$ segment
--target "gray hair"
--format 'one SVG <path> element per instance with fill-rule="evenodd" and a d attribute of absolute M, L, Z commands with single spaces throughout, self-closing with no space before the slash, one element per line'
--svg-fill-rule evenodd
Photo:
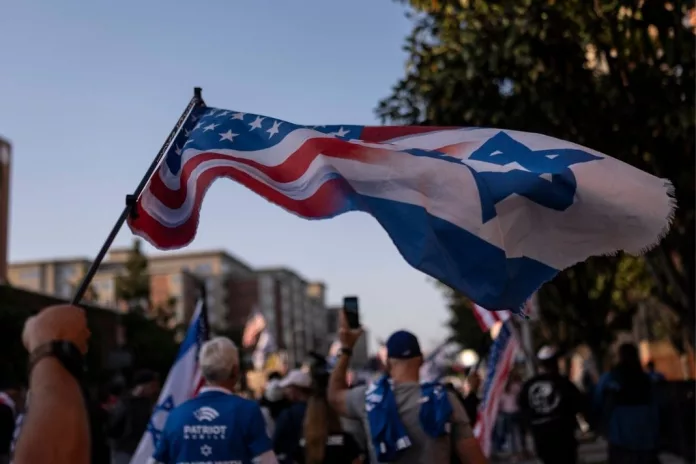
<path fill-rule="evenodd" d="M 203 344 L 198 355 L 198 359 L 201 372 L 206 381 L 216 383 L 230 379 L 234 371 L 239 365 L 239 353 L 237 347 L 229 338 L 223 337 L 215 337 Z"/>

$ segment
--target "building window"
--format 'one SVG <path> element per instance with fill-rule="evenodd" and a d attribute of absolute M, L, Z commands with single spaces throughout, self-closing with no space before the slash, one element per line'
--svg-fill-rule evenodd
<path fill-rule="evenodd" d="M 68 282 L 62 282 L 59 286 L 58 291 L 58 295 L 63 298 L 68 298 L 72 296 L 73 288 L 73 286 Z"/>
<path fill-rule="evenodd" d="M 218 287 L 217 283 L 218 283 L 217 279 L 209 277 L 204 280 L 205 287 L 207 292 L 210 293 L 215 291 Z"/>
<path fill-rule="evenodd" d="M 209 263 L 204 263 L 206 264 L 201 264 L 196 266 L 194 270 L 194 273 L 200 275 L 208 275 L 212 273 L 212 265 Z"/>
<path fill-rule="evenodd" d="M 112 291 L 113 287 L 113 281 L 109 280 L 101 280 L 103 281 L 98 281 L 94 283 L 95 289 L 99 292 L 106 292 L 108 293 Z"/>
<path fill-rule="evenodd" d="M 39 270 L 37 269 L 29 269 L 31 270 L 27 270 L 20 272 L 20 279 L 23 280 L 34 280 L 39 278 Z"/>

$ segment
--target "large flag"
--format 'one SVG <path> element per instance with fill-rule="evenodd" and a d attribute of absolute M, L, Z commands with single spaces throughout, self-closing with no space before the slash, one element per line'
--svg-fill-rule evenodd
<path fill-rule="evenodd" d="M 484 308 L 519 310 L 531 294 L 560 271 L 593 255 L 610 254 L 622 249 L 636 254 L 655 244 L 666 233 L 674 207 L 670 183 L 589 148 L 540 134 L 487 128 L 375 127 L 351 125 L 305 126 L 270 117 L 199 106 L 193 110 L 135 206 L 137 214 L 129 219 L 130 229 L 160 249 L 182 248 L 194 239 L 204 194 L 215 179 L 229 177 L 292 213 L 308 219 L 331 218 L 349 211 L 365 211 L 379 222 L 409 264 L 465 294 Z"/>
<path fill-rule="evenodd" d="M 180 347 L 177 358 L 169 373 L 165 382 L 145 433 L 141 439 L 139 445 L 130 462 L 132 464 L 146 464 L 152 456 L 170 411 L 195 395 L 203 382 L 197 360 L 198 353 L 201 346 L 208 337 L 208 327 L 206 326 L 205 307 L 204 299 L 201 299 L 198 303 L 185 338 Z"/>
<path fill-rule="evenodd" d="M 500 397 L 505 387 L 509 373 L 514 365 L 515 357 L 519 349 L 519 343 L 510 329 L 509 322 L 503 325 L 492 345 L 488 357 L 487 372 L 483 390 L 482 400 L 479 407 L 478 418 L 474 431 L 475 435 L 478 440 L 485 455 L 489 457 L 491 450 L 491 442 L 498 411 Z"/>

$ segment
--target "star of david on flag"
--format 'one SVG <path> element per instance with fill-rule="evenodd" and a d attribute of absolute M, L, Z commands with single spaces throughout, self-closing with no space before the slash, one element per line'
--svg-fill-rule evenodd
<path fill-rule="evenodd" d="M 266 116 L 200 106 L 192 109 L 161 164 L 135 205 L 136 216 L 128 219 L 131 230 L 161 250 L 185 247 L 195 236 L 201 204 L 207 188 L 218 178 L 229 177 L 292 213 L 307 219 L 328 219 L 354 210 L 369 213 L 379 222 L 407 263 L 468 296 L 486 310 L 519 310 L 534 291 L 560 271 L 591 256 L 613 253 L 620 250 L 638 254 L 656 243 L 667 230 L 674 207 L 670 183 L 589 148 L 539 134 L 489 128 L 377 127 L 350 125 L 305 126 Z"/>
<path fill-rule="evenodd" d="M 199 350 L 204 341 L 208 339 L 208 331 L 205 314 L 205 299 L 201 298 L 198 303 L 184 340 L 180 346 L 176 360 L 169 372 L 146 430 L 130 462 L 132 464 L 147 464 L 155 450 L 168 416 L 172 410 L 195 395 L 203 383 L 197 360 Z"/>

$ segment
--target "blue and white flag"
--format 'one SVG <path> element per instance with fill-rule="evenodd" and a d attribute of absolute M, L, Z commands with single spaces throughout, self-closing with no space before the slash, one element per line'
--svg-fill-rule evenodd
<path fill-rule="evenodd" d="M 307 219 L 326 219 L 352 211 L 366 212 L 380 222 L 407 263 L 468 296 L 474 302 L 489 310 L 520 310 L 532 293 L 562 270 L 595 255 L 611 254 L 621 250 L 637 254 L 656 244 L 666 232 L 675 206 L 669 181 L 651 175 L 590 148 L 539 134 L 492 128 L 402 127 L 376 127 L 352 125 L 305 126 L 267 116 L 201 106 L 192 110 L 157 172 L 152 176 L 136 206 L 137 215 L 128 220 L 132 230 L 160 249 L 182 248 L 193 240 L 199 220 L 201 203 L 209 186 L 218 178 L 231 178 L 290 212 Z"/>
<path fill-rule="evenodd" d="M 330 346 L 328 354 L 326 358 L 328 364 L 332 369 L 336 365 L 340 352 L 341 346 L 341 342 L 337 339 L 335 339 Z"/>
<path fill-rule="evenodd" d="M 439 382 L 445 374 L 452 363 L 452 359 L 454 355 L 459 348 L 457 344 L 450 342 L 444 342 L 438 346 L 426 356 L 420 370 L 420 379 L 421 383 Z"/>
<path fill-rule="evenodd" d="M 145 433 L 141 439 L 139 445 L 130 462 L 132 464 L 148 464 L 155 450 L 160 436 L 170 412 L 179 405 L 196 395 L 203 382 L 197 358 L 201 345 L 208 339 L 208 329 L 206 325 L 205 304 L 202 298 L 198 303 L 185 338 L 180 347 L 176 361 L 169 372 Z"/>

